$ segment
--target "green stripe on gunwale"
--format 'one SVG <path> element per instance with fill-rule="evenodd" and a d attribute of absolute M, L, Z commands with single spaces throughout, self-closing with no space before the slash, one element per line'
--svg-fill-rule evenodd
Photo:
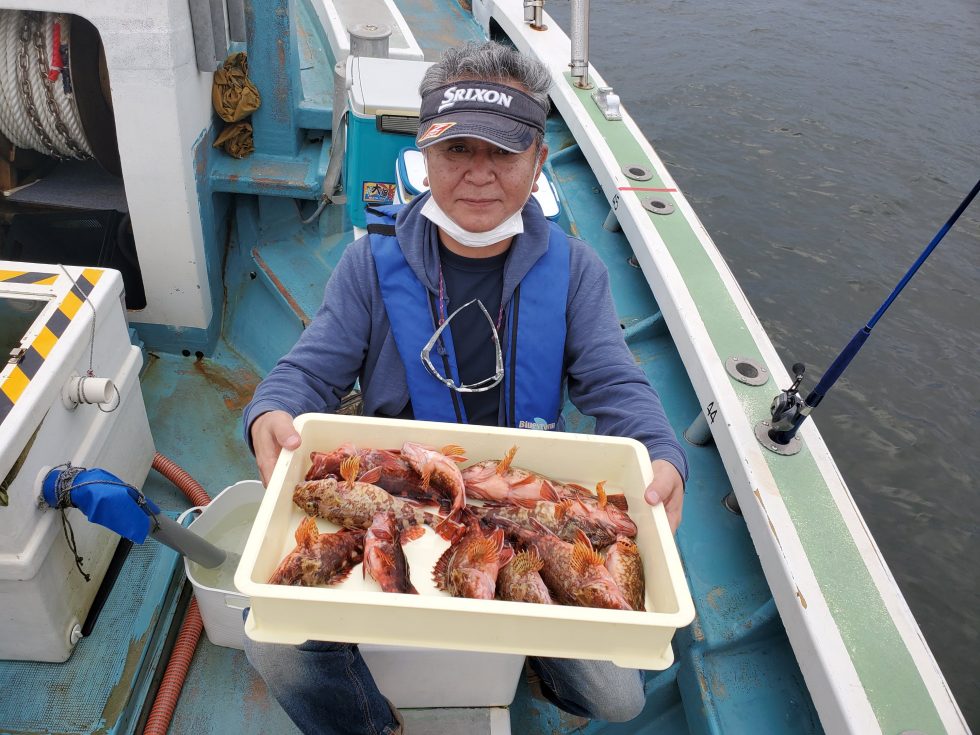
<path fill-rule="evenodd" d="M 911 655 L 903 641 L 858 550 L 808 448 L 789 458 L 763 451 L 807 557 L 883 733 L 891 735 L 912 729 L 931 735 L 945 731 L 942 721 Z M 673 215 L 649 215 L 685 281 L 721 362 L 732 356 L 748 356 L 761 360 L 760 352 L 706 251 L 682 214 L 677 209 Z M 577 89 L 566 72 L 565 79 L 595 123 L 620 166 L 638 164 L 654 170 L 654 177 L 635 186 L 658 188 L 665 187 L 642 148 L 622 122 L 607 121 L 591 98 L 591 91 Z M 779 389 L 770 382 L 760 389 L 731 381 L 748 417 L 768 418 L 771 398 Z M 650 193 L 658 198 L 674 202 L 670 193 Z M 619 194 L 624 197 L 645 194 L 626 191 Z"/>

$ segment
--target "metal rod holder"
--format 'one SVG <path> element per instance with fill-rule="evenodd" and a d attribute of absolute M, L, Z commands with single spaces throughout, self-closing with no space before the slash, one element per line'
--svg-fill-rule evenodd
<path fill-rule="evenodd" d="M 389 58 L 389 43 L 392 30 L 387 24 L 361 23 L 352 26 L 348 29 L 350 41 L 350 55 L 358 57 Z"/>
<path fill-rule="evenodd" d="M 589 80 L 589 0 L 572 0 L 571 66 L 571 75 L 577 87 L 581 89 L 590 89 L 594 86 Z"/>

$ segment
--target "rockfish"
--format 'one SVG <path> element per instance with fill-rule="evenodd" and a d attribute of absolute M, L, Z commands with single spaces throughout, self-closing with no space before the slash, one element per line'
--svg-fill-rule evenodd
<path fill-rule="evenodd" d="M 643 565 L 637 545 L 633 540 L 621 535 L 608 550 L 605 557 L 605 566 L 610 572 L 633 610 L 644 611 L 645 587 Z"/>
<path fill-rule="evenodd" d="M 504 544 L 504 532 L 496 528 L 489 536 L 485 535 L 478 522 L 472 522 L 465 533 L 454 542 L 437 561 L 433 571 L 433 578 L 438 588 L 449 592 L 452 596 L 480 599 L 494 599 L 499 568 L 511 561 L 514 550 Z"/>
<path fill-rule="evenodd" d="M 499 571 L 497 579 L 497 597 L 504 600 L 544 604 L 554 604 L 548 589 L 540 575 L 540 571 L 543 567 L 544 563 L 534 550 L 517 553 L 510 562 L 503 566 Z"/>
<path fill-rule="evenodd" d="M 298 484 L 293 493 L 293 502 L 309 514 L 325 518 L 346 528 L 366 530 L 370 527 L 376 514 L 383 511 L 391 511 L 401 529 L 427 522 L 447 538 L 451 530 L 446 526 L 439 527 L 445 520 L 423 510 L 415 503 L 395 497 L 370 482 L 381 471 L 377 468 L 362 476 L 360 481 L 354 479 L 357 474 L 359 459 L 355 456 L 344 460 L 341 465 L 342 480 L 329 476 L 321 480 L 308 481 Z"/>
<path fill-rule="evenodd" d="M 536 552 L 544 560 L 541 575 L 553 597 L 559 603 L 589 607 L 628 610 L 632 608 L 606 567 L 601 556 L 594 550 L 586 535 L 580 529 L 575 543 L 567 543 L 539 524 L 532 531 L 515 524 L 508 531 Z"/>
<path fill-rule="evenodd" d="M 329 585 L 343 581 L 357 563 L 362 562 L 365 532 L 343 529 L 335 533 L 320 533 L 313 517 L 306 517 L 300 524 L 295 534 L 297 547 L 286 556 L 268 580 L 270 584 L 279 584 L 303 586 Z"/>
<path fill-rule="evenodd" d="M 515 444 L 501 460 L 489 460 L 477 463 L 463 470 L 462 475 L 468 497 L 490 501 L 512 503 L 522 500 L 544 500 L 554 502 L 567 498 L 576 498 L 588 503 L 597 503 L 597 498 L 588 489 L 573 483 L 562 483 L 522 468 L 510 466 L 517 451 Z M 624 494 L 607 495 L 607 502 L 623 511 L 629 508 Z"/>
<path fill-rule="evenodd" d="M 595 547 L 604 547 L 614 543 L 618 535 L 635 536 L 637 528 L 630 518 L 619 510 L 615 516 L 608 511 L 609 506 L 588 504 L 578 499 L 565 499 L 558 502 L 525 500 L 514 501 L 510 504 L 496 504 L 472 507 L 471 511 L 487 523 L 495 524 L 502 518 L 515 522 L 527 528 L 532 528 L 531 520 L 536 521 L 566 541 L 572 543 L 576 540 L 578 529 L 583 530 Z"/>
<path fill-rule="evenodd" d="M 383 591 L 415 594 L 419 594 L 411 582 L 408 563 L 401 545 L 423 535 L 424 529 L 417 525 L 400 532 L 395 516 L 391 511 L 384 511 L 376 514 L 364 540 L 363 568 L 365 577 L 369 574 L 381 587 Z"/>
<path fill-rule="evenodd" d="M 354 456 L 358 457 L 360 462 L 359 469 L 366 474 L 376 468 L 382 469 L 380 476 L 374 483 L 393 495 L 410 498 L 425 503 L 439 503 L 444 497 L 434 488 L 423 489 L 421 477 L 400 455 L 397 450 L 383 450 L 359 448 L 349 442 L 330 452 L 312 452 L 310 456 L 312 463 L 305 480 L 323 479 L 330 475 L 340 476 L 340 465 L 344 459 Z"/>
<path fill-rule="evenodd" d="M 448 445 L 439 450 L 412 442 L 405 442 L 401 450 L 401 455 L 421 477 L 423 489 L 428 489 L 431 485 L 451 498 L 451 517 L 459 514 L 466 505 L 465 487 L 458 463 L 465 462 L 466 458 L 462 456 L 465 450 L 456 445 Z"/>

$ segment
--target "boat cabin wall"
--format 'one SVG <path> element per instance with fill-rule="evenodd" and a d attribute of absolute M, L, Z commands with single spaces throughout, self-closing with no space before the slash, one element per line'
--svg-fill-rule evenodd
<path fill-rule="evenodd" d="M 212 72 L 198 69 L 188 0 L 132 4 L 108 0 L 0 0 L 0 31 L 7 34 L 0 44 L 7 58 L 0 75 L 12 76 L 11 60 L 19 59 L 19 33 L 30 11 L 41 11 L 40 28 L 48 34 L 42 45 L 49 65 L 57 63 L 50 27 L 58 23 L 64 50 L 76 50 L 87 28 L 94 39 L 79 55 L 64 53 L 68 65 L 61 72 L 72 81 L 78 107 L 102 106 L 107 112 L 102 124 L 83 130 L 98 161 L 61 160 L 15 145 L 15 164 L 0 172 L 0 188 L 11 189 L 39 180 L 17 192 L 25 201 L 21 205 L 16 194 L 0 201 L 0 257 L 118 268 L 126 275 L 129 320 L 141 325 L 140 334 L 150 347 L 166 347 L 167 342 L 200 349 L 215 341 L 220 307 L 220 248 L 213 221 L 214 203 L 199 188 L 202 161 L 196 150 L 209 146 L 212 123 L 211 92 Z M 62 219 L 99 220 L 109 239 L 117 237 L 122 256 L 105 263 L 104 238 L 94 237 L 95 244 L 86 248 L 78 237 L 58 246 L 40 235 L 15 242 L 8 236 L 11 224 L 28 213 L 36 219 L 58 210 Z M 44 193 L 42 183 L 56 179 L 66 182 L 60 191 Z"/>

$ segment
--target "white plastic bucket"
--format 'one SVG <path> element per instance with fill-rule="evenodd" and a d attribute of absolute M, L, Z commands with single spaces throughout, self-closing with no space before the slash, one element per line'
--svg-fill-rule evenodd
<path fill-rule="evenodd" d="M 207 575 L 207 570 L 185 557 L 184 562 L 186 576 L 192 583 L 208 640 L 215 645 L 239 649 L 244 649 L 244 635 L 242 611 L 249 606 L 249 598 L 238 593 L 230 581 L 227 589 L 206 585 L 200 578 Z M 225 489 L 213 499 L 209 505 L 190 508 L 177 518 L 182 523 L 190 514 L 199 513 L 198 517 L 190 524 L 189 529 L 211 542 L 221 546 L 214 534 L 222 529 L 223 522 L 234 513 L 250 527 L 265 491 L 260 481 L 249 480 L 240 482 Z M 242 536 L 242 547 L 224 550 L 240 555 L 248 532 Z"/>

